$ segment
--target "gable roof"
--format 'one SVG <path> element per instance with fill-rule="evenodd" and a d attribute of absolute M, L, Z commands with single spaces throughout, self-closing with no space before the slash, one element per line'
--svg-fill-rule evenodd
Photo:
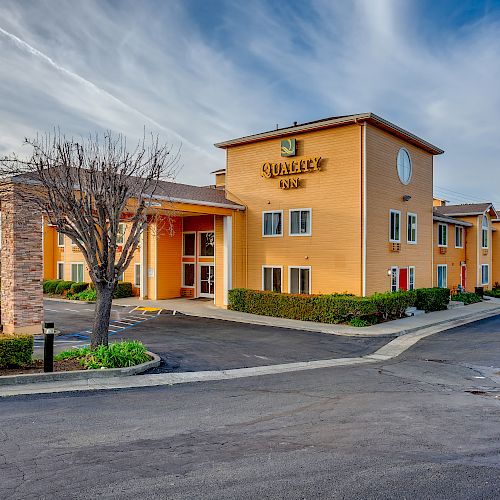
<path fill-rule="evenodd" d="M 218 143 L 214 146 L 224 149 L 233 146 L 284 136 L 289 136 L 294 134 L 344 125 L 367 122 L 371 124 L 403 139 L 417 146 L 434 155 L 443 154 L 443 150 L 406 130 L 388 121 L 373 113 L 370 112 L 358 114 L 337 116 L 295 125 L 265 132 L 242 137 Z"/>
<path fill-rule="evenodd" d="M 442 222 L 457 225 L 467 227 L 472 227 L 473 225 L 472 223 L 459 220 L 448 216 L 436 214 L 433 215 L 433 220 L 438 222 Z"/>
<path fill-rule="evenodd" d="M 492 210 L 496 219 L 498 217 L 497 213 L 491 202 L 486 202 L 484 203 L 465 204 L 451 205 L 446 205 L 442 206 L 434 207 L 434 212 L 438 213 L 438 214 L 452 217 L 461 216 L 466 216 L 481 215 L 490 210 Z"/>

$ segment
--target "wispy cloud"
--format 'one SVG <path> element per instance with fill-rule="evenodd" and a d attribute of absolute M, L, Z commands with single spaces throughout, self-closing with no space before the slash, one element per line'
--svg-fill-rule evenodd
<path fill-rule="evenodd" d="M 145 125 L 171 141 L 183 143 L 183 170 L 179 180 L 196 183 L 210 183 L 209 171 L 224 165 L 224 154 L 211 146 L 214 142 L 287 124 L 339 114 L 374 111 L 447 150 L 435 161 L 435 185 L 483 199 L 498 199 L 500 143 L 495 116 L 500 107 L 498 84 L 500 73 L 500 19 L 498 10 L 464 8 L 464 3 L 442 2 L 439 11 L 433 3 L 378 0 L 287 2 L 165 2 L 42 1 L 4 2 L 0 6 L 0 151 L 16 149 L 24 136 L 59 125 L 70 134 L 83 134 L 96 129 L 111 128 L 132 138 L 140 136 Z"/>

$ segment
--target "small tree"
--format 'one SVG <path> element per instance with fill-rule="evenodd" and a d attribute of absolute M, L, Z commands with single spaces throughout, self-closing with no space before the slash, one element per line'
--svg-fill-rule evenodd
<path fill-rule="evenodd" d="M 151 136 L 150 142 L 143 139 L 133 150 L 128 150 L 125 137 L 107 132 L 102 136 L 96 135 L 81 141 L 69 139 L 59 133 L 34 139 L 25 139 L 25 144 L 32 148 L 32 155 L 25 159 L 15 155 L 1 159 L 2 174 L 27 185 L 25 196 L 39 209 L 49 223 L 56 227 L 57 231 L 69 237 L 82 253 L 88 266 L 90 277 L 95 286 L 97 297 L 91 339 L 91 348 L 107 344 L 112 301 L 119 276 L 127 269 L 140 242 L 141 233 L 146 229 L 148 221 L 159 218 L 158 202 L 153 201 L 162 180 L 175 178 L 180 151 L 173 152 L 171 147 L 160 143 L 158 137 Z M 127 222 L 128 231 L 119 252 L 117 242 L 120 222 Z"/>

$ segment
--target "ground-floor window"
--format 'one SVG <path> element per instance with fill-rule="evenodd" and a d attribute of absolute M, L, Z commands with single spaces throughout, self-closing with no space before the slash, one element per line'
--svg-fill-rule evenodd
<path fill-rule="evenodd" d="M 57 262 L 57 279 L 63 280 L 64 278 L 64 263 L 62 262 Z"/>
<path fill-rule="evenodd" d="M 140 263 L 136 263 L 134 266 L 134 286 L 136 287 L 140 287 L 141 285 L 141 265 Z"/>
<path fill-rule="evenodd" d="M 446 288 L 447 286 L 447 265 L 438 265 L 437 268 L 437 286 L 441 288 Z"/>
<path fill-rule="evenodd" d="M 414 290 L 415 288 L 415 267 L 413 266 L 409 266 L 408 269 L 408 290 Z"/>
<path fill-rule="evenodd" d="M 311 267 L 297 266 L 299 267 L 289 267 L 289 293 L 300 294 L 310 294 L 311 284 Z"/>
<path fill-rule="evenodd" d="M 186 287 L 194 287 L 195 281 L 195 264 L 193 263 L 183 263 L 183 286 Z"/>
<path fill-rule="evenodd" d="M 266 291 L 282 292 L 282 267 L 263 266 L 262 271 L 262 289 Z"/>
<path fill-rule="evenodd" d="M 84 264 L 82 263 L 71 263 L 71 281 L 78 282 L 83 282 L 84 280 Z"/>
<path fill-rule="evenodd" d="M 487 285 L 489 282 L 489 265 L 487 264 L 482 264 L 481 267 L 481 284 L 483 285 Z"/>

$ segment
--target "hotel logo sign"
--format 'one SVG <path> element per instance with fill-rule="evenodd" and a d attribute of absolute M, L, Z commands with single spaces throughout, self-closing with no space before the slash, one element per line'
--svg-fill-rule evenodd
<path fill-rule="evenodd" d="M 322 157 L 308 157 L 306 158 L 299 158 L 287 161 L 275 162 L 266 162 L 261 165 L 261 176 L 266 179 L 279 178 L 279 187 L 282 189 L 290 189 L 300 187 L 300 178 L 295 175 L 299 174 L 310 173 L 320 171 Z M 286 139 L 281 141 L 281 157 L 291 157 L 296 155 L 296 139 Z M 295 177 L 286 177 L 292 175 Z"/>

